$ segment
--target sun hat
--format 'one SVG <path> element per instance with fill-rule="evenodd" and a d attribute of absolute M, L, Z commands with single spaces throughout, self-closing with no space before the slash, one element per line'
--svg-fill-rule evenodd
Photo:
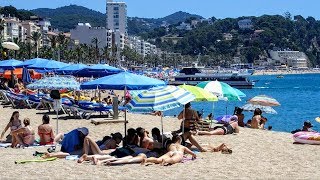
<path fill-rule="evenodd" d="M 84 135 L 87 136 L 89 134 L 89 130 L 85 127 L 80 127 L 82 128 L 78 128 L 76 129 Z"/>

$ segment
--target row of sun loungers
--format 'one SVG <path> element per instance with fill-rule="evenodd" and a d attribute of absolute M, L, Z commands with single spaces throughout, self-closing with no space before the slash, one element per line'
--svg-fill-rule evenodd
<path fill-rule="evenodd" d="M 45 94 L 35 94 L 29 95 L 19 94 L 9 91 L 4 90 L 0 90 L 0 99 L 3 104 L 11 104 L 13 108 L 31 108 L 40 109 L 41 107 L 46 109 L 50 112 L 52 109 L 54 112 L 54 100 Z M 69 116 L 73 115 L 75 118 L 79 117 L 82 119 L 89 119 L 93 114 L 98 113 L 101 115 L 113 116 L 113 107 L 105 104 L 99 103 L 95 103 L 87 101 L 80 101 L 76 104 L 72 99 L 66 98 L 61 98 L 61 106 L 59 107 L 63 112 L 64 114 L 68 114 Z M 118 107 L 119 112 L 125 111 L 125 107 Z"/>

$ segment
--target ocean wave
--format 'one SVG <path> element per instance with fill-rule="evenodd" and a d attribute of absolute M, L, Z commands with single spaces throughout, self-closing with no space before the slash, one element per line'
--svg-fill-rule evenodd
<path fill-rule="evenodd" d="M 292 87 L 295 89 L 299 89 L 301 87 Z"/>
<path fill-rule="evenodd" d="M 256 89 L 268 89 L 270 87 L 253 87 Z"/>

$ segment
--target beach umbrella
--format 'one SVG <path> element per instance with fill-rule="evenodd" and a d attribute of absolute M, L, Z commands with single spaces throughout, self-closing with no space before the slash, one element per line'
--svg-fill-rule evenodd
<path fill-rule="evenodd" d="M 51 77 L 46 77 L 35 82 L 26 86 L 29 89 L 41 89 L 60 90 L 64 89 L 73 90 L 79 90 L 80 84 L 72 77 L 66 77 L 55 76 Z M 56 109 L 57 123 L 56 121 L 57 130 L 57 134 L 59 129 L 58 127 L 58 123 L 59 115 L 58 116 L 59 110 L 59 106 L 61 105 L 61 101 L 59 100 L 54 100 L 55 105 Z"/>
<path fill-rule="evenodd" d="M 91 66 L 87 66 L 87 67 L 73 74 L 76 76 L 85 77 L 102 77 L 118 73 L 124 71 L 122 70 L 112 66 L 110 66 L 106 64 L 98 64 Z"/>
<path fill-rule="evenodd" d="M 187 85 L 183 84 L 185 85 L 180 85 L 179 87 L 189 92 L 195 96 L 194 102 L 195 101 L 218 101 L 218 100 L 217 96 L 213 94 L 206 90 L 196 86 Z"/>
<path fill-rule="evenodd" d="M 91 81 L 81 84 L 80 88 L 83 89 L 100 89 L 121 90 L 144 90 L 157 86 L 164 86 L 166 82 L 157 79 L 151 78 L 141 75 L 137 75 L 132 73 L 126 72 L 122 72 L 120 73 L 104 77 Z"/>
<path fill-rule="evenodd" d="M 256 96 L 247 101 L 247 102 L 255 105 L 270 106 L 280 106 L 280 103 L 275 99 L 269 96 L 263 95 L 259 95 L 257 96 Z"/>
<path fill-rule="evenodd" d="M 24 84 L 27 84 L 31 82 L 32 80 L 31 76 L 28 69 L 27 68 L 23 68 L 22 76 L 22 80 Z"/>
<path fill-rule="evenodd" d="M 23 62 L 18 60 L 13 59 L 9 59 L 9 60 L 0 61 L 0 69 L 7 70 L 14 70 L 16 67 L 17 66 Z"/>
<path fill-rule="evenodd" d="M 31 59 L 23 61 L 22 63 L 17 66 L 18 67 L 20 68 L 29 66 L 34 64 L 38 64 L 50 61 L 51 60 L 40 58 L 33 58 L 35 59 Z"/>
<path fill-rule="evenodd" d="M 19 50 L 20 48 L 16 43 L 12 42 L 4 42 L 0 45 L 3 45 L 1 46 L 7 49 L 14 50 Z"/>
<path fill-rule="evenodd" d="M 203 81 L 205 82 L 200 82 L 197 86 L 206 90 L 218 96 L 219 99 L 229 101 L 239 101 L 241 100 L 236 90 L 229 85 L 225 83 L 217 81 Z"/>
<path fill-rule="evenodd" d="M 145 112 L 161 111 L 161 112 L 176 108 L 186 104 L 194 100 L 195 96 L 189 92 L 181 88 L 174 86 L 165 86 L 161 87 L 156 87 L 143 92 L 132 98 L 132 99 L 127 105 L 130 111 L 135 112 L 142 112 L 147 113 Z M 163 133 L 163 125 L 162 114 L 161 116 L 161 121 L 162 135 Z"/>
<path fill-rule="evenodd" d="M 261 111 L 269 114 L 277 114 L 277 113 L 272 107 L 268 106 L 257 105 L 249 103 L 241 107 L 244 111 L 250 111 L 252 112 L 257 108 L 261 109 Z"/>
<path fill-rule="evenodd" d="M 78 72 L 79 71 L 88 67 L 87 65 L 83 64 L 79 63 L 81 64 L 72 64 L 61 68 L 55 71 L 57 72 L 55 73 L 67 75 L 71 75 Z"/>
<path fill-rule="evenodd" d="M 112 75 L 101 78 L 88 82 L 81 84 L 80 88 L 83 89 L 99 89 L 120 90 L 124 90 L 124 96 L 126 95 L 126 91 L 129 90 L 145 90 L 158 86 L 164 86 L 166 82 L 156 79 L 147 77 L 142 75 L 138 75 L 131 73 L 124 71 L 126 72 L 121 72 L 117 74 Z M 126 110 L 125 112 L 125 136 L 126 134 Z"/>
<path fill-rule="evenodd" d="M 72 90 L 79 90 L 80 86 L 80 85 L 76 80 L 75 78 L 71 77 L 64 77 L 58 76 L 54 76 L 52 77 L 46 77 L 42 79 L 35 81 L 35 82 L 28 85 L 27 84 L 27 88 L 32 89 L 42 89 L 59 90 L 63 89 Z"/>
<path fill-rule="evenodd" d="M 60 68 L 68 66 L 68 64 L 61 62 L 53 60 L 50 60 L 46 61 L 39 61 L 33 64 L 28 66 L 28 69 L 32 69 L 45 70 L 53 70 L 60 69 Z"/>
<path fill-rule="evenodd" d="M 240 98 L 246 97 L 246 93 L 245 95 L 243 92 L 236 88 L 233 88 L 237 94 Z"/>

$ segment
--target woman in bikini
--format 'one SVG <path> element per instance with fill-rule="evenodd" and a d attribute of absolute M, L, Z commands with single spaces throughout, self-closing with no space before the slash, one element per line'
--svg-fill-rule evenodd
<path fill-rule="evenodd" d="M 19 129 L 12 132 L 13 141 L 12 142 L 12 147 L 17 147 L 17 145 L 24 146 L 26 146 L 33 145 L 35 140 L 35 135 L 34 131 L 30 125 L 30 120 L 29 118 L 25 118 L 23 122 L 24 123 L 24 127 Z"/>
<path fill-rule="evenodd" d="M 184 128 L 184 132 L 189 131 L 195 130 L 194 122 L 199 121 L 200 119 L 197 112 L 195 110 L 191 109 L 191 104 L 190 102 L 185 105 L 185 109 L 178 115 L 178 119 L 181 120 L 184 120 L 184 122 L 182 121 L 180 131 L 181 131 L 181 133 Z"/>
<path fill-rule="evenodd" d="M 152 157 L 143 159 L 142 164 L 149 163 L 147 162 L 158 164 L 164 165 L 169 164 L 175 164 L 181 162 L 182 162 L 184 154 L 185 153 L 192 155 L 193 160 L 194 159 L 196 158 L 196 154 L 186 147 L 181 145 L 181 141 L 182 141 L 180 136 L 174 136 L 172 139 L 172 143 L 167 147 L 168 152 L 162 156 L 158 158 L 154 158 Z"/>
<path fill-rule="evenodd" d="M 52 126 L 48 123 L 50 123 L 50 117 L 47 115 L 43 115 L 42 122 L 44 124 L 39 125 L 38 128 L 38 134 L 40 138 L 40 145 L 47 145 L 54 144 L 55 135 L 54 135 Z"/>
<path fill-rule="evenodd" d="M 10 128 L 10 133 L 6 138 L 5 142 L 8 142 L 17 143 L 12 141 L 14 140 L 12 137 L 12 132 L 21 128 L 22 128 L 21 121 L 19 118 L 19 113 L 18 111 L 14 111 L 11 117 L 9 122 L 1 134 L 0 139 L 2 140 L 7 130 Z"/>
<path fill-rule="evenodd" d="M 263 126 L 265 124 L 260 122 L 263 121 L 261 114 L 262 116 L 262 112 L 260 108 L 256 108 L 254 112 L 254 114 L 252 118 L 251 124 L 251 128 L 258 129 L 263 129 Z"/>

